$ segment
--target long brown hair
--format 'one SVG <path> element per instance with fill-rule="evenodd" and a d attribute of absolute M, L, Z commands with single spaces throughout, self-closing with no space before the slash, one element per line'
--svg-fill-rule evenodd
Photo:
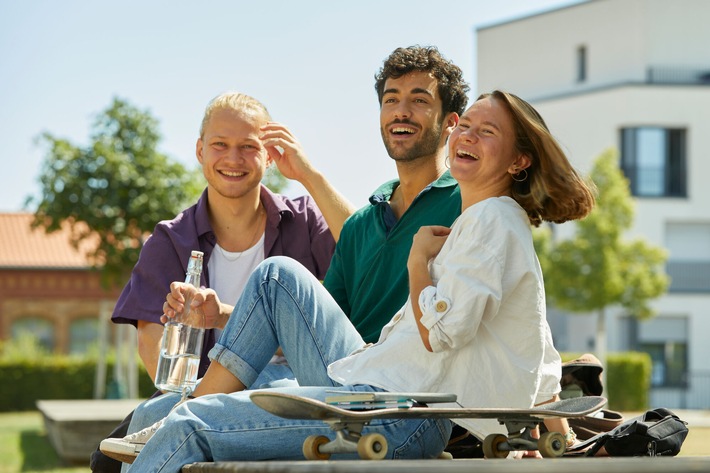
<path fill-rule="evenodd" d="M 512 196 L 526 211 L 532 225 L 539 226 L 542 221 L 560 223 L 585 217 L 593 208 L 595 201 L 593 184 L 585 181 L 572 166 L 557 141 L 551 134 L 540 114 L 527 102 L 513 94 L 497 90 L 478 97 L 477 101 L 489 97 L 505 105 L 512 117 L 516 136 L 515 146 L 517 151 L 528 156 L 532 162 L 526 170 L 528 178 L 513 181 Z M 525 172 L 521 172 L 517 177 L 525 177 Z"/>

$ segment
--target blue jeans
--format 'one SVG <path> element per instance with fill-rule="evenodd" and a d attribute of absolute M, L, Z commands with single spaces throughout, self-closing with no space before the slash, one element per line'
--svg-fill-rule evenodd
<path fill-rule="evenodd" d="M 145 428 L 166 417 L 181 398 L 181 394 L 177 393 L 166 393 L 157 397 L 149 399 L 141 403 L 135 410 L 131 419 L 127 432 L 129 434 L 137 432 Z M 287 364 L 276 364 L 270 363 L 262 372 L 250 389 L 260 389 L 277 387 L 296 386 L 298 385 L 290 368 Z"/>
<path fill-rule="evenodd" d="M 320 282 L 294 260 L 282 256 L 265 260 L 252 274 L 217 344 L 210 353 L 210 357 L 228 369 L 248 387 L 253 384 L 280 345 L 300 386 L 277 388 L 273 390 L 324 400 L 327 390 L 358 391 L 373 391 L 381 389 L 368 385 L 340 386 L 327 376 L 327 365 L 364 346 L 362 338 Z M 324 422 L 318 421 L 284 419 L 270 414 L 254 405 L 249 398 L 250 390 L 235 393 L 210 395 L 187 401 L 172 411 L 128 471 L 179 472 L 183 465 L 197 461 L 279 460 L 302 459 L 302 443 L 308 435 L 325 435 L 333 438 L 333 433 Z M 438 456 L 446 446 L 451 430 L 451 422 L 447 420 L 419 419 L 414 420 L 384 419 L 372 422 L 363 432 L 379 432 L 389 440 L 388 458 L 432 458 Z M 340 454 L 338 458 L 357 458 Z"/>

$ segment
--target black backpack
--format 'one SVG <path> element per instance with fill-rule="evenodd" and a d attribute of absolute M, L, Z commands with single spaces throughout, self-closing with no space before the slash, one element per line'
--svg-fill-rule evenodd
<path fill-rule="evenodd" d="M 577 445 L 570 450 L 574 452 L 591 446 L 583 455 L 587 456 L 594 456 L 603 446 L 609 456 L 674 456 L 678 454 L 688 433 L 687 423 L 678 418 L 672 411 L 664 408 L 657 408 L 646 412 L 641 416 L 629 420 L 608 432 L 599 434 Z"/>

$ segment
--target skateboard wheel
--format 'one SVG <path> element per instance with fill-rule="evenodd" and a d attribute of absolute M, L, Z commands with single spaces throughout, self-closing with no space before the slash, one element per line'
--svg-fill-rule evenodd
<path fill-rule="evenodd" d="M 324 453 L 320 451 L 320 446 L 329 443 L 330 439 L 324 436 L 313 435 L 308 437 L 307 437 L 303 444 L 302 450 L 304 457 L 308 460 L 327 460 L 331 457 L 330 453 Z"/>
<path fill-rule="evenodd" d="M 501 458 L 506 458 L 508 454 L 508 451 L 502 450 L 498 447 L 503 443 L 507 442 L 507 437 L 502 434 L 491 434 L 486 436 L 483 443 L 483 452 L 485 457 L 490 459 Z"/>
<path fill-rule="evenodd" d="M 387 454 L 387 440 L 383 435 L 376 433 L 363 435 L 358 441 L 357 446 L 358 453 L 361 459 L 372 460 L 383 460 Z"/>
<path fill-rule="evenodd" d="M 544 432 L 538 441 L 538 448 L 541 455 L 546 458 L 550 458 L 559 457 L 563 455 L 566 449 L 566 444 L 565 437 L 559 432 Z"/>

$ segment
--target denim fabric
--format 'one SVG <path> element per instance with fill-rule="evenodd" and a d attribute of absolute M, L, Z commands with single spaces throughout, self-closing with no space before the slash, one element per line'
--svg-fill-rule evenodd
<path fill-rule="evenodd" d="M 281 257 L 266 259 L 253 273 L 219 341 L 210 353 L 211 358 L 224 365 L 247 386 L 253 384 L 280 345 L 300 386 L 277 388 L 273 390 L 324 400 L 327 390 L 350 390 L 371 391 L 379 389 L 369 385 L 339 386 L 327 376 L 327 365 L 364 346 L 363 340 L 336 303 L 316 278 L 292 260 Z M 128 470 L 139 472 L 179 472 L 183 465 L 198 461 L 302 459 L 302 441 L 309 435 L 334 435 L 329 427 L 321 421 L 283 419 L 270 414 L 251 403 L 248 390 L 236 393 L 210 395 L 188 401 L 174 409 Z M 451 430 L 451 422 L 447 420 L 415 420 L 387 419 L 372 422 L 363 432 L 379 432 L 389 440 L 388 458 L 420 458 L 435 457 L 444 449 Z M 337 459 L 354 458 L 340 454 Z"/>
<path fill-rule="evenodd" d="M 180 393 L 166 393 L 160 396 L 150 398 L 139 405 L 132 414 L 126 423 L 130 422 L 124 432 L 119 435 L 109 435 L 109 437 L 121 437 L 141 430 L 168 416 L 171 411 L 182 397 Z M 299 386 L 288 364 L 280 364 L 270 363 L 262 372 L 250 389 L 260 389 L 293 386 Z M 117 463 L 113 471 L 126 473 L 130 465 L 122 463 L 104 456 L 106 460 Z M 102 469 L 97 469 L 95 473 L 104 473 Z M 102 455 L 100 450 L 96 450 Z M 94 457 L 92 453 L 92 461 Z"/>
<path fill-rule="evenodd" d="M 134 433 L 143 429 L 166 417 L 181 398 L 181 394 L 177 393 L 166 393 L 160 396 L 146 400 L 138 406 L 132 414 L 127 431 L 128 434 Z M 292 372 L 287 364 L 274 364 L 270 363 L 262 372 L 250 389 L 260 389 L 293 386 L 298 386 Z"/>

